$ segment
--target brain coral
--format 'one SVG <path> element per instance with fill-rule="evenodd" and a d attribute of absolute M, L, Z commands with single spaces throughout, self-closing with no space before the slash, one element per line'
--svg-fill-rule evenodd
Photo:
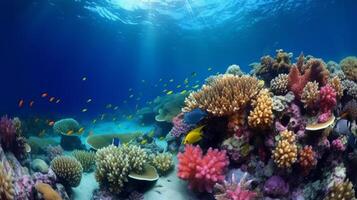
<path fill-rule="evenodd" d="M 348 79 L 349 79 L 356 82 L 357 80 L 357 57 L 351 56 L 344 58 L 340 63 L 341 68 Z"/>
<path fill-rule="evenodd" d="M 172 154 L 168 153 L 161 153 L 154 156 L 153 155 L 152 162 L 151 160 L 153 166 L 160 172 L 158 173 L 164 174 L 170 170 L 173 166 L 174 164 Z"/>
<path fill-rule="evenodd" d="M 283 95 L 287 93 L 288 91 L 288 75 L 286 74 L 279 74 L 278 76 L 271 80 L 270 84 L 270 88 L 273 93 L 277 95 Z"/>
<path fill-rule="evenodd" d="M 92 170 L 95 164 L 95 154 L 94 152 L 90 152 L 82 150 L 76 150 L 71 154 L 81 163 L 84 172 L 88 172 Z"/>
<path fill-rule="evenodd" d="M 14 199 L 15 191 L 13 187 L 12 179 L 12 175 L 5 172 L 3 167 L 1 163 L 0 165 L 0 199 L 3 200 L 12 200 Z"/>
<path fill-rule="evenodd" d="M 268 91 L 268 90 L 265 89 L 260 92 L 256 101 L 253 101 L 252 105 L 254 109 L 251 111 L 248 117 L 248 122 L 249 126 L 253 128 L 264 129 L 271 127 L 274 118 L 272 110 L 273 108 L 273 102 Z"/>
<path fill-rule="evenodd" d="M 305 108 L 314 108 L 316 105 L 319 99 L 319 87 L 317 82 L 315 81 L 313 82 L 308 82 L 305 86 L 302 92 L 301 97 L 301 102 L 303 102 Z"/>
<path fill-rule="evenodd" d="M 51 168 L 62 183 L 71 187 L 77 187 L 80 183 L 82 176 L 83 169 L 79 161 L 72 157 L 64 156 L 58 156 L 52 160 L 51 163 Z"/>
<path fill-rule="evenodd" d="M 129 164 L 131 169 L 136 172 L 140 172 L 142 171 L 144 166 L 148 159 L 148 157 L 146 151 L 138 146 L 132 145 L 127 145 L 129 146 L 124 146 L 121 148 L 125 155 L 127 155 L 129 160 Z"/>
<path fill-rule="evenodd" d="M 130 165 L 128 157 L 122 150 L 123 149 L 111 145 L 100 149 L 96 153 L 96 165 L 95 178 L 99 183 L 101 187 L 108 187 L 109 191 L 116 193 L 120 193 L 124 187 L 124 183 L 128 181 L 127 177 L 130 171 Z"/>
<path fill-rule="evenodd" d="M 297 158 L 297 148 L 295 140 L 295 134 L 291 131 L 286 130 L 280 133 L 280 138 L 275 148 L 272 152 L 272 156 L 274 160 L 275 163 L 281 168 L 289 168 L 293 165 L 292 164 L 296 162 Z"/>
<path fill-rule="evenodd" d="M 328 194 L 324 199 L 325 200 L 356 200 L 355 196 L 355 192 L 353 186 L 353 185 L 349 180 L 338 183 L 334 182 L 333 186 L 329 189 L 329 193 Z"/>
<path fill-rule="evenodd" d="M 242 76 L 240 77 L 229 74 L 223 74 L 225 75 L 218 76 L 208 84 L 203 85 L 199 91 L 193 92 L 186 98 L 185 103 L 186 105 L 183 109 L 184 113 L 190 111 L 196 108 L 200 108 L 216 116 L 227 116 L 233 114 L 238 111 L 243 109 L 250 101 L 250 100 L 255 98 L 262 86 L 256 78 L 247 76 Z"/>

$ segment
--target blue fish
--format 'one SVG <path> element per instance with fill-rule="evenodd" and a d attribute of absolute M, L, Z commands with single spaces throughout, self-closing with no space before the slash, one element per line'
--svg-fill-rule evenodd
<path fill-rule="evenodd" d="M 203 119 L 208 115 L 207 112 L 206 112 L 199 108 L 196 108 L 189 112 L 184 113 L 184 122 L 191 125 L 195 125 Z"/>
<path fill-rule="evenodd" d="M 347 135 L 351 134 L 351 122 L 345 119 L 341 119 L 337 121 L 334 127 L 333 131 L 339 135 Z"/>
<path fill-rule="evenodd" d="M 121 143 L 119 138 L 113 138 L 112 142 L 112 146 L 113 145 L 117 147 L 118 147 L 122 144 Z"/>

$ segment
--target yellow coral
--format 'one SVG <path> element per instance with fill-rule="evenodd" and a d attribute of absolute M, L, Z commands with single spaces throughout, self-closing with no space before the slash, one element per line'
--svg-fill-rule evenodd
<path fill-rule="evenodd" d="M 353 184 L 349 181 L 348 180 L 340 183 L 338 183 L 334 182 L 333 186 L 329 189 L 329 193 L 328 194 L 324 199 L 325 200 L 356 200 L 355 196 L 355 192 L 353 186 Z"/>
<path fill-rule="evenodd" d="M 12 181 L 12 175 L 8 173 L 5 172 L 3 167 L 1 163 L 0 164 L 0 199 L 3 200 L 13 200 L 14 198 L 15 191 L 14 190 Z"/>
<path fill-rule="evenodd" d="M 82 176 L 83 169 L 79 161 L 72 157 L 64 156 L 56 156 L 51 162 L 51 168 L 55 173 L 62 183 L 71 187 L 77 187 L 80 183 Z"/>
<path fill-rule="evenodd" d="M 319 96 L 319 88 L 318 84 L 315 80 L 314 82 L 308 82 L 303 89 L 303 91 L 301 95 L 301 102 L 303 102 L 305 108 L 312 108 L 317 105 L 315 104 L 318 102 Z"/>
<path fill-rule="evenodd" d="M 343 90 L 340 78 L 336 76 L 334 77 L 333 78 L 329 80 L 329 83 L 334 90 L 336 91 L 337 97 L 337 98 L 341 98 L 343 95 Z"/>
<path fill-rule="evenodd" d="M 62 200 L 61 196 L 49 185 L 45 183 L 40 182 L 35 185 L 36 190 L 42 194 L 44 200 Z"/>
<path fill-rule="evenodd" d="M 340 63 L 341 68 L 344 73 L 348 79 L 352 80 L 353 81 L 357 81 L 357 57 L 351 56 L 344 58 Z"/>
<path fill-rule="evenodd" d="M 172 154 L 168 153 L 161 153 L 154 156 L 153 155 L 152 162 L 151 160 L 153 166 L 162 174 L 166 173 L 167 172 L 172 168 L 174 164 L 172 156 Z"/>
<path fill-rule="evenodd" d="M 297 148 L 295 140 L 295 136 L 293 132 L 291 131 L 286 130 L 280 133 L 280 138 L 278 141 L 277 145 L 273 151 L 272 152 L 272 156 L 274 160 L 275 163 L 281 168 L 289 168 L 293 165 L 292 164 L 296 162 L 297 158 Z"/>
<path fill-rule="evenodd" d="M 223 74 L 225 75 L 218 76 L 208 84 L 203 85 L 199 91 L 193 92 L 186 98 L 185 102 L 185 106 L 182 111 L 186 112 L 190 111 L 196 108 L 200 108 L 216 116 L 228 116 L 233 114 L 240 110 L 243 110 L 248 103 L 253 99 L 254 99 L 262 87 L 262 86 L 256 78 L 247 76 L 241 76 L 241 77 L 229 74 Z"/>
<path fill-rule="evenodd" d="M 254 109 L 251 111 L 249 116 L 248 117 L 248 123 L 250 127 L 254 128 L 265 129 L 271 127 L 274 118 L 272 110 L 273 108 L 273 102 L 268 90 L 265 89 L 260 92 L 256 101 L 253 101 L 252 105 Z"/>

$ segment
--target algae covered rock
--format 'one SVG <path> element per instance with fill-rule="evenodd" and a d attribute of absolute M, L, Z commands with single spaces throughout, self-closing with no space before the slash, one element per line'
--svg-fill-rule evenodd
<path fill-rule="evenodd" d="M 36 171 L 34 172 L 48 173 L 49 169 L 49 167 L 46 162 L 41 159 L 36 159 L 31 162 L 31 166 L 32 170 Z"/>
<path fill-rule="evenodd" d="M 72 187 L 77 187 L 80 183 L 82 176 L 83 169 L 80 162 L 75 159 L 75 158 L 67 156 L 58 156 L 52 160 L 51 164 L 51 168 L 55 173 L 56 175 L 63 184 Z"/>

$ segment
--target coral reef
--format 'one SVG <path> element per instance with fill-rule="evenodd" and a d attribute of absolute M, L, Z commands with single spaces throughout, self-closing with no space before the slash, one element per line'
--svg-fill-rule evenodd
<path fill-rule="evenodd" d="M 60 156 L 63 155 L 64 150 L 63 149 L 60 145 L 52 146 L 53 145 L 48 145 L 45 150 L 46 152 L 47 157 L 49 161 L 52 161 L 56 156 Z"/>
<path fill-rule="evenodd" d="M 285 95 L 288 91 L 288 75 L 286 74 L 279 74 L 278 76 L 271 80 L 270 84 L 270 88 L 272 92 L 276 95 Z"/>
<path fill-rule="evenodd" d="M 45 183 L 37 183 L 35 186 L 36 190 L 42 194 L 44 200 L 62 200 L 61 196 L 49 185 Z"/>
<path fill-rule="evenodd" d="M 355 99 L 357 99 L 357 83 L 353 81 L 349 80 L 343 80 L 342 83 L 343 90 L 347 92 L 345 93 Z"/>
<path fill-rule="evenodd" d="M 6 116 L 2 116 L 0 120 L 0 135 L 1 143 L 5 150 L 7 149 L 11 149 L 14 142 L 15 142 L 16 136 L 16 128 L 12 120 Z"/>
<path fill-rule="evenodd" d="M 231 74 L 236 76 L 240 76 L 244 75 L 244 74 L 240 68 L 240 66 L 235 64 L 233 64 L 229 66 L 226 71 L 225 74 Z"/>
<path fill-rule="evenodd" d="M 315 81 L 313 82 L 308 82 L 304 88 L 303 89 L 301 96 L 301 102 L 303 102 L 304 106 L 304 108 L 312 109 L 316 108 L 317 104 L 318 103 L 320 94 L 319 89 L 318 83 Z"/>
<path fill-rule="evenodd" d="M 340 99 L 343 95 L 343 89 L 341 81 L 339 77 L 336 76 L 334 77 L 329 80 L 329 84 L 335 91 L 338 99 Z"/>
<path fill-rule="evenodd" d="M 321 113 L 318 119 L 319 122 L 322 123 L 326 122 L 330 118 L 332 114 L 332 110 L 333 110 L 337 103 L 336 94 L 335 90 L 329 85 L 328 84 L 320 88 L 320 102 L 319 104 Z"/>
<path fill-rule="evenodd" d="M 313 151 L 312 146 L 304 146 L 303 148 L 299 150 L 298 157 L 298 161 L 300 166 L 305 174 L 308 174 L 309 171 L 316 166 L 317 162 L 316 158 L 316 154 L 314 150 Z"/>
<path fill-rule="evenodd" d="M 288 131 L 286 130 L 280 133 L 280 139 L 279 139 L 275 149 L 273 150 L 272 155 L 277 166 L 281 168 L 289 168 L 296 162 L 298 153 L 297 150 L 295 135 L 292 131 Z"/>
<path fill-rule="evenodd" d="M 190 95 L 186 98 L 185 102 L 185 106 L 183 109 L 184 113 L 196 108 L 200 108 L 216 116 L 225 116 L 233 114 L 238 111 L 243 109 L 249 103 L 252 98 L 253 100 L 260 90 L 261 86 L 256 78 L 245 76 L 240 77 L 229 74 L 225 74 L 214 79 L 211 84 L 207 85 L 203 85 L 199 91 L 190 93 Z"/>
<path fill-rule="evenodd" d="M 79 124 L 75 119 L 71 118 L 65 118 L 67 119 L 62 119 L 54 123 L 53 128 L 54 132 L 59 133 L 65 135 L 67 135 L 68 132 L 71 131 L 74 133 L 78 132 L 79 128 L 80 130 L 80 126 Z"/>
<path fill-rule="evenodd" d="M 109 134 L 91 135 L 86 138 L 86 143 L 93 149 L 97 150 L 110 145 L 112 144 L 113 138 L 118 138 L 121 142 L 123 144 L 127 143 L 131 141 L 136 138 L 140 137 L 143 134 L 140 132 L 135 132 L 131 133 L 127 133 Z"/>
<path fill-rule="evenodd" d="M 81 150 L 76 150 L 72 152 L 73 157 L 80 162 L 84 172 L 89 172 L 94 169 L 95 163 L 95 154 L 96 153 L 87 151 Z"/>
<path fill-rule="evenodd" d="M 67 186 L 73 187 L 77 187 L 80 183 L 82 176 L 83 169 L 80 163 L 74 158 L 66 156 L 58 156 L 51 161 L 51 168 L 62 183 Z"/>
<path fill-rule="evenodd" d="M 329 191 L 328 195 L 323 199 L 325 200 L 347 200 L 347 199 L 351 200 L 355 200 L 355 192 L 353 188 L 353 184 L 349 181 L 348 180 L 340 183 L 336 183 L 336 181 L 330 189 L 329 187 Z"/>
<path fill-rule="evenodd" d="M 13 187 L 13 184 L 12 175 L 5 172 L 2 165 L 0 163 L 0 199 L 7 200 L 12 200 L 14 199 L 15 191 Z"/>
<path fill-rule="evenodd" d="M 185 114 L 181 113 L 180 114 L 173 118 L 172 123 L 173 123 L 173 127 L 170 131 L 169 133 L 173 136 L 176 137 L 181 137 L 179 136 L 186 134 L 191 128 L 192 130 L 192 126 L 188 124 L 184 121 L 184 115 Z"/>
<path fill-rule="evenodd" d="M 181 108 L 184 104 L 184 102 L 186 95 L 184 95 L 179 93 L 177 94 L 172 94 L 170 95 L 157 97 L 153 102 L 154 106 L 153 111 L 156 113 L 155 120 L 159 122 L 171 122 L 173 118 L 174 117 L 178 115 L 181 111 Z"/>
<path fill-rule="evenodd" d="M 139 146 L 133 145 L 126 145 L 128 146 L 124 146 L 120 149 L 122 150 L 124 154 L 126 154 L 129 160 L 129 164 L 132 170 L 136 172 L 140 172 L 142 171 L 145 164 L 148 160 L 148 156 L 144 149 L 140 148 Z"/>
<path fill-rule="evenodd" d="M 357 57 L 354 56 L 350 56 L 345 58 L 340 62 L 340 66 L 342 70 L 348 79 L 356 82 L 357 80 Z"/>
<path fill-rule="evenodd" d="M 178 156 L 179 163 L 178 166 L 178 177 L 184 180 L 189 181 L 189 188 L 194 190 L 212 192 L 213 187 L 215 184 L 223 181 L 225 177 L 224 174 L 227 167 L 229 163 L 228 158 L 225 151 L 220 151 L 216 149 L 208 149 L 207 153 L 203 157 L 203 153 L 200 147 L 190 145 L 186 145 L 184 153 L 179 153 Z"/>
<path fill-rule="evenodd" d="M 49 167 L 46 162 L 40 159 L 34 159 L 31 163 L 31 169 L 35 171 L 36 172 L 40 172 L 45 174 L 48 173 L 49 169 Z"/>
<path fill-rule="evenodd" d="M 248 117 L 248 123 L 251 128 L 261 129 L 265 129 L 270 128 L 273 123 L 274 116 L 272 111 L 273 107 L 273 101 L 269 94 L 268 90 L 262 90 L 258 95 L 257 100 L 252 102 L 252 107 L 254 108 L 250 113 Z"/>
<path fill-rule="evenodd" d="M 160 174 L 165 174 L 170 170 L 172 169 L 174 165 L 173 158 L 172 154 L 168 153 L 159 153 L 161 154 L 154 155 L 151 159 L 151 164 L 157 169 Z"/>
<path fill-rule="evenodd" d="M 276 176 L 271 176 L 264 184 L 264 188 L 263 186 L 264 192 L 265 194 L 272 197 L 281 197 L 288 194 L 289 192 L 289 185 L 282 177 L 278 176 L 274 175 Z"/>

